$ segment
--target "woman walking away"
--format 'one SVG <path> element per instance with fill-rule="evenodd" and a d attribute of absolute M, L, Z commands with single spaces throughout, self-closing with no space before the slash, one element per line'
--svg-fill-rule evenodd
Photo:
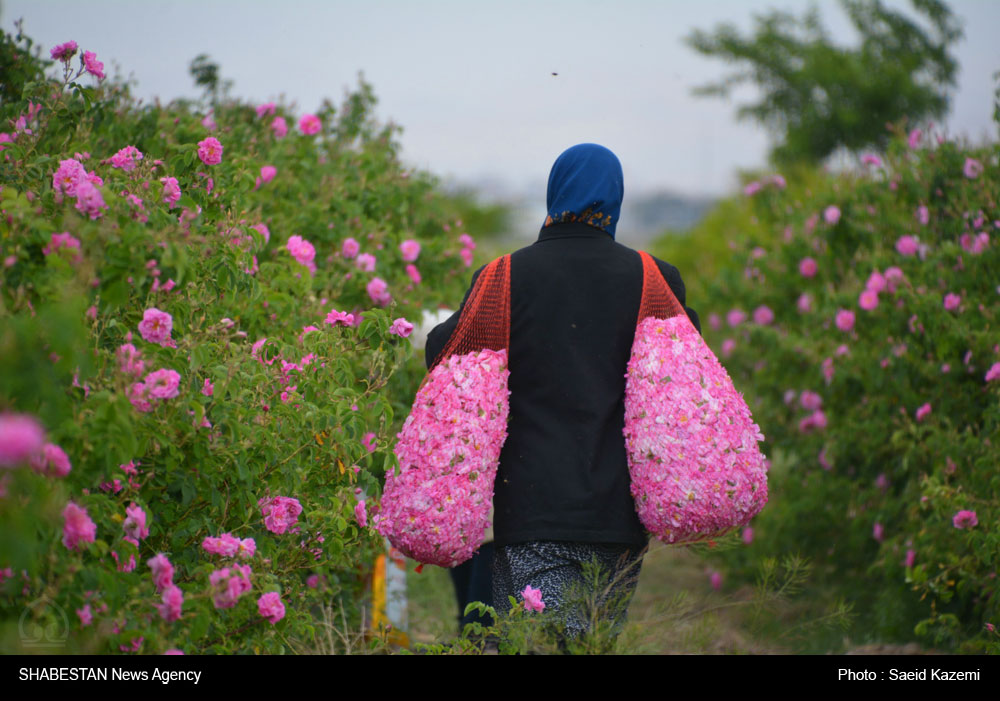
<path fill-rule="evenodd" d="M 610 150 L 595 144 L 581 144 L 564 151 L 554 163 L 548 180 L 547 217 L 536 242 L 510 254 L 509 425 L 495 484 L 494 604 L 499 613 L 508 610 L 510 595 L 539 609 L 538 596 L 559 623 L 563 647 L 600 627 L 614 639 L 624 623 L 628 601 L 635 588 L 648 536 L 639 522 L 631 493 L 623 432 L 625 379 L 640 303 L 644 268 L 639 253 L 614 241 L 623 195 L 623 175 L 619 160 Z M 458 322 L 461 309 L 429 333 L 425 351 L 429 367 L 446 344 Z M 657 259 L 660 272 L 700 333 L 698 315 L 686 306 L 685 286 L 676 267 Z M 589 562 L 601 569 L 598 577 Z"/>

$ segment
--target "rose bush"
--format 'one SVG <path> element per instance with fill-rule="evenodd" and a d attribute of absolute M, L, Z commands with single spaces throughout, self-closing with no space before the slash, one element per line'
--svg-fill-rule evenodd
<path fill-rule="evenodd" d="M 688 242 L 731 254 L 716 257 L 714 275 L 689 277 L 689 296 L 707 321 L 704 335 L 747 398 L 767 441 L 771 503 L 754 522 L 746 547 L 719 554 L 737 574 L 752 576 L 760 557 L 797 551 L 808 556 L 836 592 L 855 604 L 858 637 L 909 640 L 921 635 L 926 644 L 970 651 L 998 644 L 990 626 L 1000 622 L 1000 500 L 1000 332 L 1000 174 L 997 144 L 973 148 L 927 130 L 899 131 L 887 153 L 862 159 L 857 170 L 841 174 L 805 173 L 760 179 L 741 196 L 721 203 L 719 211 L 688 237 L 663 239 L 658 253 L 681 267 L 692 255 Z"/>
<path fill-rule="evenodd" d="M 232 100 L 206 107 L 184 101 L 144 106 L 131 98 L 127 86 L 105 77 L 98 52 L 64 42 L 43 60 L 27 37 L 4 35 L 1 49 L 19 66 L 0 106 L 0 428 L 0 649 L 22 650 L 24 623 L 68 622 L 64 649 L 79 652 L 278 652 L 313 638 L 318 606 L 334 604 L 348 625 L 359 627 L 367 563 L 382 549 L 382 540 L 357 512 L 359 492 L 375 507 L 386 470 L 396 466 L 390 445 L 423 371 L 404 336 L 422 312 L 461 295 L 471 256 L 455 209 L 427 174 L 406 170 L 399 162 L 394 128 L 374 122 L 372 89 L 363 83 L 339 109 L 328 102 L 300 119 L 285 105 L 251 105 Z M 354 256 L 367 255 L 368 267 L 355 266 Z"/>

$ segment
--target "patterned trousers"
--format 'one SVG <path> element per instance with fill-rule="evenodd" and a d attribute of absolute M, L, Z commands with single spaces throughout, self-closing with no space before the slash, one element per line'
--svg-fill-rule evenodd
<path fill-rule="evenodd" d="M 554 611 L 565 638 L 574 639 L 593 629 L 596 623 L 610 623 L 611 636 L 617 636 L 624 625 L 628 605 L 637 583 L 645 548 L 631 545 L 544 541 L 535 541 L 497 547 L 494 562 L 493 585 L 494 606 L 498 612 L 505 612 L 510 608 L 509 595 L 522 602 L 522 593 L 527 585 L 540 590 L 546 611 Z"/>

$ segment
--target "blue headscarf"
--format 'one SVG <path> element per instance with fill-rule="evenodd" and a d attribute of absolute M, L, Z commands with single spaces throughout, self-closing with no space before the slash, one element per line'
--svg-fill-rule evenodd
<path fill-rule="evenodd" d="M 564 222 L 582 222 L 603 230 L 614 238 L 623 196 L 623 172 L 619 160 L 609 149 L 596 144 L 586 143 L 574 146 L 563 152 L 554 163 L 549 176 L 547 194 L 547 206 L 548 214 L 544 226 Z"/>

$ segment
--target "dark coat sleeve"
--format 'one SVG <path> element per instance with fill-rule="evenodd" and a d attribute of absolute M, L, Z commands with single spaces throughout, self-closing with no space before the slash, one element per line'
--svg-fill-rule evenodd
<path fill-rule="evenodd" d="M 431 330 L 428 335 L 425 346 L 425 365 L 429 369 L 434 360 L 447 344 L 458 323 L 463 308 L 468 299 L 477 279 L 486 266 L 484 265 L 475 271 L 461 304 L 454 314 Z"/>
<path fill-rule="evenodd" d="M 696 329 L 701 335 L 701 329 L 699 316 L 695 310 L 687 306 L 686 293 L 686 289 L 678 269 L 674 266 L 658 259 L 653 257 L 659 267 L 661 272 L 677 299 L 684 308 L 689 318 Z"/>

